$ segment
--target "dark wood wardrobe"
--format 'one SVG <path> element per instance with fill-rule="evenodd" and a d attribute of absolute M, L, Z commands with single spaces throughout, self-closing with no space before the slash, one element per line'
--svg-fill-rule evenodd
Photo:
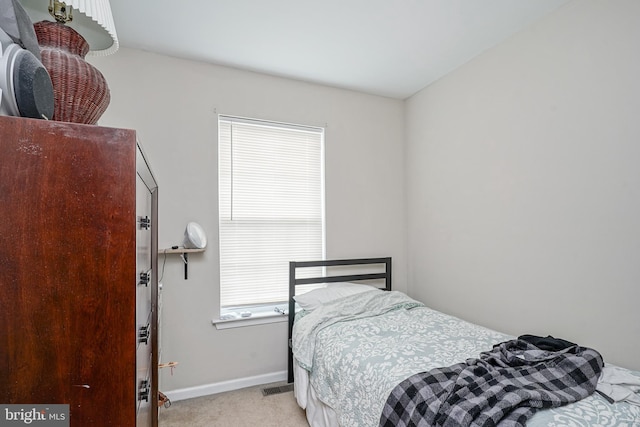
<path fill-rule="evenodd" d="M 70 426 L 158 426 L 157 217 L 158 187 L 133 130 L 1 116 L 0 121 L 0 404 L 69 404 Z"/>

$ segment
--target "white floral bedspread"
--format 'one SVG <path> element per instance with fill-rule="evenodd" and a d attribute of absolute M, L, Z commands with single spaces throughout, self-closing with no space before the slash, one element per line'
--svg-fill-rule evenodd
<path fill-rule="evenodd" d="M 335 411 L 342 427 L 377 427 L 385 400 L 393 387 L 411 375 L 438 367 L 448 366 L 478 356 L 480 352 L 491 349 L 494 344 L 514 338 L 479 326 L 428 308 L 401 293 L 373 291 L 345 298 L 297 318 L 294 325 L 293 348 L 296 360 L 310 371 L 310 382 L 321 400 Z M 621 403 L 611 405 L 598 395 L 594 394 L 586 399 L 557 409 L 540 411 L 526 424 L 531 427 L 603 427 L 607 426 L 628 427 L 640 427 L 640 407 Z M 365 309 L 373 303 L 374 310 Z M 378 295 L 387 301 L 377 301 Z"/>

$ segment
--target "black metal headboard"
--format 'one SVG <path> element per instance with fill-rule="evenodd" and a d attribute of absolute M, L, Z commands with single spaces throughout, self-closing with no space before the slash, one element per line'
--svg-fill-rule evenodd
<path fill-rule="evenodd" d="M 295 302 L 293 297 L 296 295 L 296 286 L 301 285 L 320 283 L 349 282 L 366 280 L 385 279 L 385 285 L 384 290 L 391 291 L 391 285 L 392 257 L 374 258 L 350 259 L 313 261 L 304 261 L 300 262 L 292 261 L 289 264 L 289 301 L 288 318 L 289 322 L 288 335 L 288 382 L 293 383 L 293 357 L 291 345 L 293 326 L 295 315 Z M 372 264 L 384 264 L 385 268 L 383 273 L 367 273 L 344 275 L 338 275 L 296 279 L 296 270 L 300 268 L 317 267 L 348 266 L 363 266 Z"/>

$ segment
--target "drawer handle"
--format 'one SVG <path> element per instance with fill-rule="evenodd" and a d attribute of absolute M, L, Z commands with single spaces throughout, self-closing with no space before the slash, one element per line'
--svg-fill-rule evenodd
<path fill-rule="evenodd" d="M 151 270 L 148 270 L 150 271 L 140 273 L 140 279 L 138 283 L 138 285 L 143 285 L 148 286 L 151 280 Z"/>
<path fill-rule="evenodd" d="M 147 402 L 149 401 L 150 389 L 150 381 L 148 380 L 144 380 L 140 382 L 139 392 L 139 396 L 138 400 L 141 401 L 143 400 Z"/>
<path fill-rule="evenodd" d="M 151 219 L 147 216 L 143 216 L 145 217 L 139 217 L 138 220 L 139 225 L 140 229 L 148 230 L 151 226 Z"/>
<path fill-rule="evenodd" d="M 140 343 L 148 344 L 148 340 L 150 336 L 150 326 L 148 323 L 146 326 L 142 326 L 139 330 L 138 341 Z"/>

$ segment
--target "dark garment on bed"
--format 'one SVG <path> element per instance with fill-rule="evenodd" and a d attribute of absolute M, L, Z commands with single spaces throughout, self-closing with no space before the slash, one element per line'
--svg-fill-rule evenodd
<path fill-rule="evenodd" d="M 559 351 L 545 351 L 523 340 L 516 339 L 495 345 L 491 351 L 484 352 L 476 359 L 414 375 L 405 380 L 393 389 L 386 402 L 379 424 L 384 427 L 433 426 L 459 427 L 464 426 L 496 426 L 504 427 L 523 426 L 538 409 L 556 407 L 580 400 L 594 392 L 603 364 L 602 356 L 595 350 L 575 345 Z"/>
<path fill-rule="evenodd" d="M 554 351 L 559 351 L 577 345 L 569 341 L 554 337 L 550 336 L 544 337 L 532 335 L 522 335 L 518 337 L 518 339 L 526 341 L 543 350 Z"/>

